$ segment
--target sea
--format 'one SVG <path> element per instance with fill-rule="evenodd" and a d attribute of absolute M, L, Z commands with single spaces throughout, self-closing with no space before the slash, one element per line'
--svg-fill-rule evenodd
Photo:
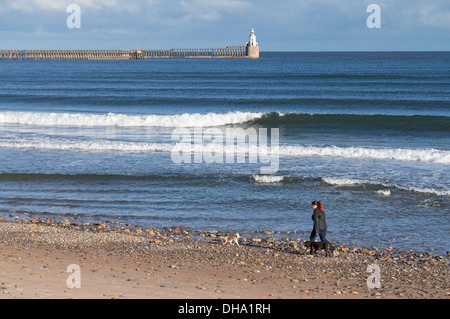
<path fill-rule="evenodd" d="M 152 228 L 180 226 L 193 231 L 237 232 L 244 237 L 259 236 L 264 231 L 273 231 L 275 236 L 308 240 L 313 226 L 311 201 L 323 202 L 328 224 L 327 240 L 370 247 L 428 251 L 445 254 L 450 248 L 450 52 L 261 52 L 260 59 L 161 59 L 114 61 L 0 61 L 0 217 L 8 219 L 35 217 L 46 219 L 67 219 L 74 222 L 115 221 Z"/>

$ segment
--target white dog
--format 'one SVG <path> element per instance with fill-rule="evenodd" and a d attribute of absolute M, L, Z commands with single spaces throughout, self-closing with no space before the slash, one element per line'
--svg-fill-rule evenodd
<path fill-rule="evenodd" d="M 227 243 L 229 243 L 233 245 L 234 243 L 235 242 L 239 247 L 238 238 L 240 238 L 240 236 L 237 232 L 236 235 L 237 236 L 226 237 L 224 240 L 223 246 L 224 245 Z"/>

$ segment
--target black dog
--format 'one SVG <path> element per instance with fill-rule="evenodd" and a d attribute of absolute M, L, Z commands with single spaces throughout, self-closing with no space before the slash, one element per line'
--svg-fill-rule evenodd
<path fill-rule="evenodd" d="M 328 242 L 318 242 L 306 241 L 305 244 L 305 246 L 310 248 L 310 254 L 314 254 L 317 250 L 322 249 L 324 249 L 326 253 L 326 255 L 325 256 L 331 255 L 331 249 L 330 251 L 331 244 Z"/>

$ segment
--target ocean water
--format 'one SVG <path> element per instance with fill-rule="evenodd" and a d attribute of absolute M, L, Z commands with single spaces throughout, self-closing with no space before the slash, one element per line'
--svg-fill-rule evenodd
<path fill-rule="evenodd" d="M 312 228 L 310 203 L 314 200 L 322 200 L 327 216 L 329 240 L 371 246 L 421 250 L 433 248 L 439 253 L 450 251 L 450 52 L 304 53 L 262 52 L 259 60 L 235 59 L 158 59 L 143 61 L 0 61 L 0 215 L 7 218 L 22 217 L 27 213 L 37 217 L 75 219 L 81 221 L 115 220 L 150 227 L 184 226 L 193 230 L 228 231 L 250 236 L 264 230 L 276 230 L 278 236 L 308 239 Z M 262 152 L 263 140 L 255 147 L 246 147 L 251 138 L 225 145 L 226 132 L 240 129 L 262 136 L 267 128 L 267 143 L 276 169 L 269 173 L 262 171 L 269 163 Z M 187 141 L 193 147 L 180 162 L 174 154 L 176 147 Z"/>

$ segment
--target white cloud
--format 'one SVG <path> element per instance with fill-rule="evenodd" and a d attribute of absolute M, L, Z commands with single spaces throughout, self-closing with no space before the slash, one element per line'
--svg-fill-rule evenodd
<path fill-rule="evenodd" d="M 98 12 L 106 16 L 110 12 L 123 13 L 122 18 L 130 20 L 134 25 L 138 20 L 133 19 L 133 14 L 141 14 L 145 13 L 146 19 L 142 23 L 150 23 L 154 25 L 159 24 L 163 26 L 172 25 L 182 25 L 187 23 L 203 21 L 208 22 L 220 20 L 225 15 L 242 15 L 247 14 L 252 5 L 249 1 L 241 0 L 179 0 L 175 1 L 159 0 L 0 0 L 0 12 L 12 11 L 29 13 L 38 12 L 64 12 L 69 4 L 77 4 L 81 7 L 82 13 L 88 11 L 92 13 Z M 126 13 L 130 13 L 127 17 Z"/>
<path fill-rule="evenodd" d="M 433 5 L 425 4 L 419 10 L 420 17 L 422 22 L 424 26 L 433 27 L 445 27 L 450 28 L 450 10 L 447 12 Z"/>
<path fill-rule="evenodd" d="M 0 2 L 0 10 L 6 11 L 7 9 L 12 10 L 29 12 L 38 10 L 43 11 L 63 11 L 71 4 L 77 4 L 82 8 L 88 8 L 96 10 L 106 9 L 119 10 L 130 12 L 134 12 L 142 9 L 143 7 L 150 6 L 156 2 L 155 0 L 144 1 L 132 0 L 4 0 Z"/>
<path fill-rule="evenodd" d="M 222 14 L 245 14 L 251 6 L 250 2 L 245 1 L 233 0 L 184 0 L 179 2 L 180 7 L 184 10 L 184 18 L 182 19 L 192 21 L 199 20 L 203 20 L 212 21 L 219 20 L 222 16 Z"/>

